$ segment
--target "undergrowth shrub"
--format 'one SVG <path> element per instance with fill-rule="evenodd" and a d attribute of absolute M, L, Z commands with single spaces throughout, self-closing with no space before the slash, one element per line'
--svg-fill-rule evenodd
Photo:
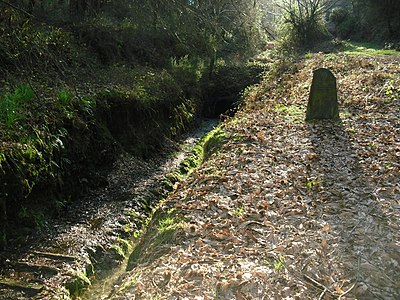
<path fill-rule="evenodd" d="M 62 89 L 58 94 L 58 98 L 60 102 L 61 106 L 65 107 L 71 104 L 72 98 L 73 100 L 73 95 L 70 91 Z"/>
<path fill-rule="evenodd" d="M 0 190 L 4 207 L 5 213 L 12 221 L 9 223 L 18 223 L 34 227 L 42 224 L 44 211 L 39 214 L 34 210 L 39 208 L 38 203 L 33 200 L 31 196 L 46 186 L 47 192 L 46 202 L 49 208 L 54 208 L 57 204 L 51 196 L 51 187 L 56 185 L 65 166 L 68 161 L 63 159 L 62 153 L 64 148 L 64 143 L 67 132 L 61 129 L 56 133 L 51 133 L 48 126 L 32 128 L 30 133 L 27 132 L 19 138 L 18 143 L 6 142 L 0 149 L 1 156 L 0 167 L 0 179 L 1 183 Z"/>
<path fill-rule="evenodd" d="M 180 58 L 171 58 L 170 63 L 170 74 L 174 77 L 175 81 L 179 84 L 185 93 L 187 97 L 199 97 L 201 93 L 200 86 L 202 79 L 206 72 L 206 68 L 204 60 L 197 58 L 191 58 L 187 55 Z"/>
<path fill-rule="evenodd" d="M 44 25 L 35 24 L 30 20 L 25 19 L 15 13 L 11 13 L 5 18 L 0 18 L 0 73 L 6 74 L 19 71 L 26 73 L 34 71 L 34 69 L 39 69 L 43 72 L 48 73 L 53 72 L 62 73 L 67 65 L 71 64 L 74 53 L 70 44 L 71 38 L 67 32 L 60 28 Z"/>
<path fill-rule="evenodd" d="M 122 60 L 132 63 L 149 64 L 153 66 L 167 66 L 169 57 L 179 54 L 176 45 L 177 39 L 163 29 L 155 30 L 150 27 L 142 28 L 133 19 L 115 20 L 105 15 L 101 15 L 81 22 L 74 29 L 78 38 L 87 44 L 95 51 L 102 62 L 107 64 L 117 62 Z"/>
<path fill-rule="evenodd" d="M 313 1 L 297 0 L 295 1 L 286 1 L 283 5 L 284 12 L 279 29 L 279 43 L 278 48 L 283 49 L 283 51 L 290 51 L 292 52 L 299 49 L 308 49 L 313 47 L 317 43 L 326 38 L 328 35 L 323 19 L 322 13 L 322 9 L 323 2 L 312 0 Z"/>
<path fill-rule="evenodd" d="M 78 185 L 76 181 L 84 172 L 76 176 L 77 166 L 84 157 L 81 152 L 89 151 L 85 148 L 89 147 L 91 139 L 89 133 L 88 126 L 94 126 L 90 123 L 96 103 L 87 97 L 80 100 L 73 96 L 68 89 L 54 91 L 52 97 L 40 97 L 41 93 L 36 93 L 30 85 L 23 84 L 13 89 L 6 87 L 7 92 L 0 96 L 0 212 L 0 233 L 4 238 L 0 242 L 0 247 L 6 242 L 6 224 L 19 224 L 18 228 L 28 227 L 38 229 L 46 224 L 46 219 L 60 209 L 68 199 L 68 195 L 74 193 Z M 69 187 L 65 196 L 61 196 L 61 191 Z M 85 150 L 80 152 L 75 148 L 76 144 L 80 144 L 77 148 Z M 46 197 L 40 194 L 46 189 Z M 74 161 L 75 167 L 71 166 Z M 69 178 L 68 174 L 74 175 Z"/>
<path fill-rule="evenodd" d="M 359 31 L 359 27 L 355 16 L 348 11 L 348 9 L 342 8 L 335 8 L 330 12 L 329 16 L 329 20 L 334 26 L 334 30 L 333 34 L 338 37 L 342 39 L 347 39 L 351 37 L 356 37 Z"/>
<path fill-rule="evenodd" d="M 25 109 L 29 101 L 34 97 L 34 93 L 31 88 L 27 85 L 21 85 L 12 92 L 7 93 L 0 97 L 0 123 L 2 123 L 5 128 L 10 128 L 14 126 L 18 121 L 22 121 L 25 117 Z"/>
<path fill-rule="evenodd" d="M 325 27 L 321 21 L 319 21 L 309 27 L 309 26 L 304 23 L 298 25 L 289 23 L 282 23 L 279 29 L 280 33 L 280 37 L 278 41 L 278 48 L 285 52 L 294 52 L 298 50 L 303 50 L 310 49 L 317 43 L 327 38 L 328 34 Z"/>

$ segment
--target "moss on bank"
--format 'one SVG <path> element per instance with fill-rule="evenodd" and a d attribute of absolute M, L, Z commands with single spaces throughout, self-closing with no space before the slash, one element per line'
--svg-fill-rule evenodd
<path fill-rule="evenodd" d="M 174 209 L 168 209 L 162 206 L 153 211 L 145 223 L 142 233 L 131 254 L 130 254 L 127 266 L 127 270 L 131 270 L 137 265 L 157 258 L 165 250 L 162 246 L 166 244 L 172 239 L 174 235 L 182 226 L 183 219 L 180 212 Z M 192 149 L 191 154 L 184 160 L 180 164 L 179 169 L 166 176 L 169 184 L 165 185 L 168 191 L 168 187 L 188 176 L 207 159 L 214 153 L 217 152 L 224 143 L 226 135 L 221 126 L 217 126 L 216 128 L 204 135 Z M 157 204 L 166 199 L 167 192 L 162 198 L 158 199 Z"/>

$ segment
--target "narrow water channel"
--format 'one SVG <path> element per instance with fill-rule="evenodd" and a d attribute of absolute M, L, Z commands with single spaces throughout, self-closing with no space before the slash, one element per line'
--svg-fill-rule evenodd
<path fill-rule="evenodd" d="M 127 260 L 121 261 L 122 255 L 114 249 L 120 245 L 121 239 L 134 243 L 133 234 L 138 231 L 145 218 L 149 216 L 151 208 L 155 206 L 152 199 L 158 199 L 157 188 L 162 188 L 166 175 L 178 169 L 182 161 L 192 155 L 192 150 L 201 137 L 210 132 L 219 121 L 215 119 L 205 119 L 196 129 L 186 134 L 178 144 L 170 147 L 171 153 L 143 160 L 128 153 L 122 153 L 114 163 L 112 169 L 105 175 L 98 175 L 103 184 L 96 188 L 88 189 L 81 197 L 66 207 L 65 212 L 49 224 L 44 230 L 39 232 L 27 242 L 23 249 L 14 253 L 7 253 L 7 260 L 0 265 L 0 299 L 68 299 L 68 297 L 90 300 L 109 299 L 111 291 L 116 289 L 115 282 L 125 272 Z M 86 281 L 85 274 L 92 273 L 94 267 L 95 274 L 90 277 L 91 286 L 83 295 L 79 295 Z M 146 197 L 149 193 L 153 196 L 149 204 Z M 69 293 L 63 287 L 68 288 Z"/>
<path fill-rule="evenodd" d="M 108 269 L 100 269 L 96 270 L 96 275 L 91 280 L 92 284 L 84 293 L 80 298 L 83 300 L 103 300 L 112 298 L 112 292 L 118 289 L 117 283 L 119 278 L 125 274 L 130 253 L 128 253 L 123 261 L 115 267 Z M 214 119 L 205 119 L 197 129 L 187 134 L 181 143 L 180 148 L 181 150 L 177 153 L 169 160 L 164 163 L 164 166 L 160 166 L 165 175 L 177 169 L 182 161 L 190 155 L 192 149 L 202 137 L 208 133 L 218 124 L 218 120 Z M 133 245 L 135 242 L 135 238 L 132 237 L 130 241 Z"/>

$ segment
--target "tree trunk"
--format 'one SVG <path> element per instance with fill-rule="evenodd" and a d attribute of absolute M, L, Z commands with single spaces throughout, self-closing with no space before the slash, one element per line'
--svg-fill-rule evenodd
<path fill-rule="evenodd" d="M 386 7 L 384 8 L 385 10 L 386 19 L 389 36 L 390 39 L 394 37 L 392 22 L 395 10 L 395 5 L 393 2 L 393 1 L 388 0 L 384 2 Z"/>

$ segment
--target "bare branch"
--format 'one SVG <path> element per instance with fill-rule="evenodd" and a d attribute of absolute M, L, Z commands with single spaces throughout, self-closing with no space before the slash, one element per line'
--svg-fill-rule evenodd
<path fill-rule="evenodd" d="M 14 9 L 21 12 L 26 15 L 32 18 L 35 18 L 33 17 L 35 16 L 30 13 L 16 6 L 15 5 L 3 0 L 0 0 L 0 3 L 2 3 L 13 8 Z"/>

